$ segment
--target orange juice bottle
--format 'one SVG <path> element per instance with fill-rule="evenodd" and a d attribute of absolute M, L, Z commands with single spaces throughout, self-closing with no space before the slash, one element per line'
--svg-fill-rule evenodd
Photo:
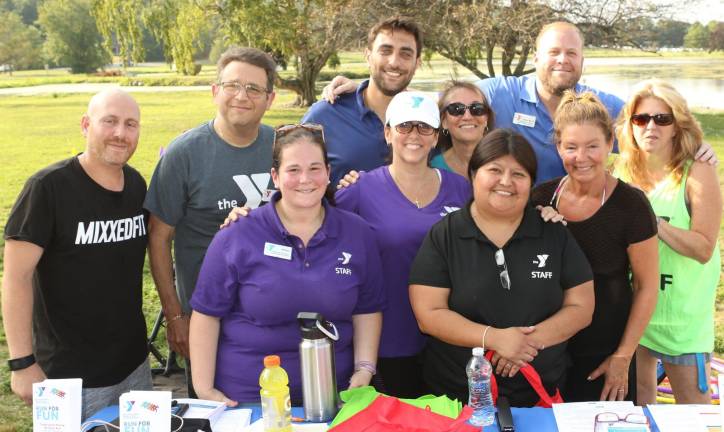
<path fill-rule="evenodd" d="M 264 357 L 264 364 L 265 368 L 262 372 L 259 379 L 262 411 L 264 427 L 264 432 L 291 432 L 291 407 L 288 383 L 288 376 L 286 372 L 280 365 L 280 358 L 276 355 L 272 355 Z"/>

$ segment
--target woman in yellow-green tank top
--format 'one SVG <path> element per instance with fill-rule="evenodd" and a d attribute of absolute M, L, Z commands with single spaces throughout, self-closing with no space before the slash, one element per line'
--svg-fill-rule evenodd
<path fill-rule="evenodd" d="M 660 359 L 669 378 L 677 403 L 710 403 L 709 362 L 714 342 L 714 304 L 721 263 L 717 238 L 722 215 L 722 200 L 715 166 L 705 163 L 692 161 L 703 140 L 700 126 L 689 110 L 685 100 L 670 84 L 659 80 L 648 80 L 639 84 L 618 118 L 617 134 L 621 153 L 616 169 L 620 177 L 644 190 L 657 217 L 659 244 L 659 261 L 660 283 L 656 309 L 637 350 L 638 403 L 643 404 L 656 402 L 656 360 Z"/>

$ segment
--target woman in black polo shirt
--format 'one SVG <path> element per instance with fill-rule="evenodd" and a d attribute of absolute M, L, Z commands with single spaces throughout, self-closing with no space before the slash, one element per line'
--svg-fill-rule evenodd
<path fill-rule="evenodd" d="M 410 298 L 420 329 L 431 336 L 425 354 L 424 377 L 432 392 L 467 401 L 467 379 L 465 370 L 471 347 L 482 346 L 496 352 L 493 362 L 500 395 L 507 396 L 513 406 L 533 406 L 540 399 L 517 368 L 529 363 L 537 370 L 549 395 L 554 395 L 565 378 L 567 340 L 590 323 L 594 305 L 592 273 L 584 255 L 567 229 L 563 225 L 543 222 L 536 210 L 529 205 L 530 189 L 536 174 L 536 156 L 523 136 L 502 128 L 490 133 L 478 144 L 471 158 L 468 171 L 474 192 L 473 201 L 463 209 L 449 215 L 434 226 L 426 237 L 413 264 L 410 276 Z"/>

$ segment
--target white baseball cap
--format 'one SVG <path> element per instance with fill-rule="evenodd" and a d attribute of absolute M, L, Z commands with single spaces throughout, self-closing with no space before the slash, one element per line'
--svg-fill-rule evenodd
<path fill-rule="evenodd" d="M 423 122 L 435 128 L 440 127 L 440 117 L 438 107 L 435 101 L 428 95 L 422 92 L 414 91 L 403 91 L 394 96 L 387 108 L 386 113 L 386 123 L 390 126 L 395 126 L 401 123 L 411 121 L 416 121 Z"/>

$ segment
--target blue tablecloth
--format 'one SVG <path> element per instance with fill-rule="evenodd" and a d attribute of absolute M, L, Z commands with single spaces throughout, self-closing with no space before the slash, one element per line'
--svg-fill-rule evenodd
<path fill-rule="evenodd" d="M 558 432 L 558 430 L 552 409 L 542 408 L 511 408 L 516 432 Z M 118 406 L 112 406 L 106 408 L 91 416 L 91 419 L 99 419 L 107 421 L 111 421 L 118 417 Z M 239 408 L 247 408 L 252 410 L 251 422 L 253 422 L 261 418 L 261 407 L 257 404 L 242 404 Z M 644 411 L 649 418 L 652 432 L 659 432 L 659 430 L 650 414 L 645 407 Z M 292 417 L 304 417 L 303 409 L 300 407 L 292 407 Z M 489 427 L 485 427 L 483 432 L 499 432 L 497 423 Z"/>

